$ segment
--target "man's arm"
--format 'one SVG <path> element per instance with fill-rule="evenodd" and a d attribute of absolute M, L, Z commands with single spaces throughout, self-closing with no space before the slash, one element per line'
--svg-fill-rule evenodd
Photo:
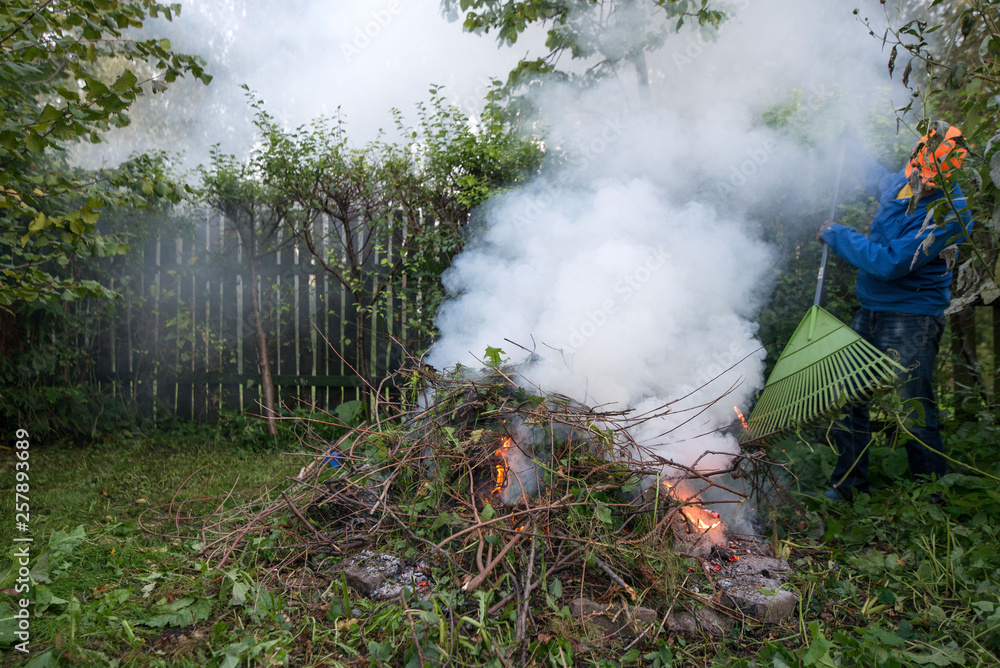
<path fill-rule="evenodd" d="M 931 223 L 924 225 L 927 212 L 927 207 L 920 207 L 913 216 L 909 216 L 902 235 L 886 244 L 873 243 L 867 237 L 848 227 L 835 223 L 827 227 L 822 234 L 822 240 L 829 244 L 836 254 L 856 267 L 882 280 L 895 280 L 924 265 L 937 257 L 944 248 L 965 236 L 954 212 L 946 215 L 946 225 L 943 230 Z M 962 216 L 965 225 L 971 228 L 971 217 L 964 210 Z M 927 247 L 922 246 L 932 233 L 934 237 Z M 965 206 L 964 197 L 955 201 L 961 207 Z"/>

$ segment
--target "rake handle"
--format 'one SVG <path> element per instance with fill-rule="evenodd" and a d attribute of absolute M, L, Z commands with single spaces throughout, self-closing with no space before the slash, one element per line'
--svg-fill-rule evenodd
<path fill-rule="evenodd" d="M 833 221 L 835 215 L 845 157 L 845 145 L 841 142 L 839 161 L 830 208 L 827 220 Z M 814 297 L 814 306 L 819 306 L 821 302 L 822 292 L 826 266 L 829 252 L 829 246 L 823 241 L 823 248 L 820 266 L 818 273 L 816 290 Z"/>

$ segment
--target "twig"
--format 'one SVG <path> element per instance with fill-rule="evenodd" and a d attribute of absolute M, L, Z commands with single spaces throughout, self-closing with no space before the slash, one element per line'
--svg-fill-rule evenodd
<path fill-rule="evenodd" d="M 523 593 L 522 610 L 518 616 L 517 625 L 517 643 L 523 643 L 526 633 L 527 620 L 530 597 L 531 584 L 533 572 L 536 548 L 536 540 L 533 536 L 530 540 L 531 544 L 525 578 L 525 583 L 522 589 Z M 527 665 L 526 656 L 522 655 L 522 665 Z M 527 648 L 525 644 L 522 651 L 526 651 Z M 528 523 L 533 523 L 530 519 Z"/>
<path fill-rule="evenodd" d="M 292 512 L 300 521 L 312 531 L 316 539 L 322 541 L 324 540 L 323 534 L 310 523 L 306 519 L 294 505 L 289 498 L 286 492 L 282 491 L 281 495 Z"/>
<path fill-rule="evenodd" d="M 524 531 L 518 530 L 516 534 L 505 546 L 496 557 L 487 564 L 486 569 L 462 587 L 462 591 L 471 592 L 480 586 L 485 579 L 496 566 L 505 556 L 526 534 Z"/>
<path fill-rule="evenodd" d="M 461 536 L 489 525 L 494 524 L 515 517 L 530 513 L 564 507 L 583 505 L 590 505 L 590 502 L 569 504 L 564 503 L 574 496 L 574 494 L 567 494 L 555 503 L 541 507 L 530 508 L 522 511 L 518 511 L 486 521 L 477 523 L 477 524 L 455 533 L 445 539 L 435 546 L 434 552 L 442 550 L 443 546 Z"/>
<path fill-rule="evenodd" d="M 593 558 L 596 565 L 608 575 L 611 579 L 625 590 L 629 594 L 633 601 L 637 600 L 637 595 L 634 589 L 629 585 L 620 577 L 601 559 L 595 555 Z"/>

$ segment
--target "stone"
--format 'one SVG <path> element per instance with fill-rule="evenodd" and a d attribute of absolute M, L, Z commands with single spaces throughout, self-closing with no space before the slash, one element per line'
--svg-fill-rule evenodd
<path fill-rule="evenodd" d="M 743 581 L 724 579 L 719 579 L 719 585 L 723 590 L 723 602 L 762 622 L 774 624 L 779 624 L 789 619 L 795 611 L 799 600 L 798 594 L 788 589 L 782 589 L 779 581 L 764 578 L 753 581 Z"/>
<path fill-rule="evenodd" d="M 332 570 L 333 579 L 339 579 L 341 571 L 349 586 L 365 597 L 376 600 L 385 600 L 398 597 L 404 588 L 409 588 L 419 599 L 427 598 L 431 590 L 427 565 L 420 563 L 414 564 L 394 556 L 366 550 L 347 558 Z"/>
<path fill-rule="evenodd" d="M 357 564 L 351 564 L 343 569 L 348 585 L 360 594 L 366 597 L 370 598 L 374 597 L 385 580 L 382 574 L 377 570 L 363 567 Z"/>
<path fill-rule="evenodd" d="M 659 617 L 655 610 L 639 606 L 623 606 L 615 604 L 600 604 L 592 600 L 582 597 L 570 601 L 568 606 L 572 616 L 586 626 L 596 627 L 605 637 L 633 636 L 637 635 L 646 627 L 659 621 Z"/>
<path fill-rule="evenodd" d="M 794 613 L 800 597 L 797 592 L 785 585 L 790 568 L 786 561 L 771 557 L 756 555 L 746 555 L 725 564 L 716 585 L 722 592 L 721 602 L 765 623 L 779 624 L 788 620 Z"/>
<path fill-rule="evenodd" d="M 682 633 L 692 635 L 700 635 L 706 632 L 718 636 L 724 635 L 733 625 L 732 620 L 718 613 L 710 607 L 699 607 L 693 615 L 687 611 L 674 611 L 669 614 L 666 621 L 667 628 L 674 633 Z"/>

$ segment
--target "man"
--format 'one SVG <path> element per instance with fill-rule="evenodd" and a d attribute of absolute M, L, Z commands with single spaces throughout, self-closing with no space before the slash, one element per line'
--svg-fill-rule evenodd
<path fill-rule="evenodd" d="M 856 293 L 861 305 L 851 328 L 908 370 L 900 391 L 910 410 L 907 427 L 913 437 L 905 443 L 912 476 L 944 476 L 949 470 L 938 425 L 932 382 L 936 356 L 945 324 L 944 311 L 950 302 L 951 264 L 941 253 L 948 247 L 964 240 L 973 227 L 964 196 L 954 177 L 967 152 L 960 129 L 939 121 L 932 123 L 902 171 L 893 173 L 874 163 L 864 173 L 864 185 L 878 198 L 879 206 L 867 236 L 845 226 L 827 220 L 817 234 L 841 258 L 858 268 Z M 835 501 L 850 501 L 856 493 L 868 491 L 868 452 L 870 428 L 868 406 L 855 404 L 834 431 L 839 455 L 826 496 Z"/>

